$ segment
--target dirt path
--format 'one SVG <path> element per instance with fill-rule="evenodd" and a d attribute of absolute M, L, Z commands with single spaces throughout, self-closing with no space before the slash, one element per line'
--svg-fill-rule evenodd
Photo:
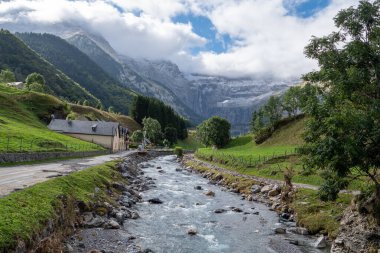
<path fill-rule="evenodd" d="M 251 175 L 242 174 L 238 172 L 225 169 L 213 164 L 200 160 L 196 158 L 191 154 L 192 155 L 187 155 L 186 154 L 185 159 L 191 160 L 202 166 L 208 167 L 219 171 L 225 173 L 235 176 L 243 177 L 249 179 L 250 179 L 267 184 L 275 184 L 282 185 L 284 182 L 281 180 L 269 179 L 255 176 Z M 307 184 L 293 183 L 294 186 L 298 188 L 310 189 L 314 190 L 318 190 L 318 186 L 310 185 Z"/>
<path fill-rule="evenodd" d="M 40 182 L 42 182 L 54 177 L 61 176 L 72 172 L 77 171 L 96 165 L 127 156 L 136 151 L 126 151 L 120 153 L 100 156 L 75 159 L 54 162 L 29 165 L 22 165 L 6 167 L 0 167 L 0 197 L 4 196 L 16 190 L 22 189 Z"/>

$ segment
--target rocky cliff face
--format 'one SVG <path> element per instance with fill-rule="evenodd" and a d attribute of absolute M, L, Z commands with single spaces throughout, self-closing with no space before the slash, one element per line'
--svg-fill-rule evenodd
<path fill-rule="evenodd" d="M 212 116 L 217 115 L 228 119 L 232 125 L 232 134 L 238 134 L 247 132 L 249 128 L 249 123 L 252 112 L 265 102 L 269 96 L 283 92 L 291 85 L 295 84 L 298 80 L 290 80 L 280 81 L 245 78 L 230 78 L 192 74 L 186 74 L 180 71 L 177 65 L 168 61 L 155 61 L 143 59 L 135 59 L 125 56 L 118 55 L 104 39 L 89 35 L 82 32 L 69 35 L 66 35 L 66 39 L 85 53 L 112 76 L 120 81 L 128 87 L 147 96 L 153 96 L 172 106 L 177 112 L 191 119 L 194 123 L 198 123 L 203 120 Z"/>

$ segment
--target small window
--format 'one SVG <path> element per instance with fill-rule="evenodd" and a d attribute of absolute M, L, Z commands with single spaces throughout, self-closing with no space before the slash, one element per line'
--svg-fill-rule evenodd
<path fill-rule="evenodd" d="M 97 126 L 97 124 L 93 124 L 95 125 L 92 125 L 92 131 L 95 132 L 96 132 Z"/>

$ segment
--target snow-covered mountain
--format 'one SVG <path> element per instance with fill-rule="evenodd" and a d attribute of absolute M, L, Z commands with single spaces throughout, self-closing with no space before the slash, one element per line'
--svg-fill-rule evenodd
<path fill-rule="evenodd" d="M 74 45 L 86 54 L 109 74 L 130 88 L 147 96 L 153 96 L 172 106 L 179 113 L 189 118 L 197 123 L 201 120 L 205 119 L 214 115 L 218 115 L 226 118 L 231 122 L 233 130 L 233 134 L 240 134 L 248 131 L 248 127 L 252 112 L 266 101 L 268 97 L 274 94 L 282 92 L 298 81 L 296 80 L 288 80 L 280 81 L 246 78 L 231 78 L 193 74 L 186 74 L 180 71 L 177 65 L 171 62 L 167 61 L 140 59 L 136 59 L 126 56 L 119 55 L 109 44 L 104 38 L 81 32 L 76 32 L 71 34 L 65 34 L 63 37 L 69 42 Z"/>
<path fill-rule="evenodd" d="M 160 83 L 158 83 L 152 79 L 147 78 L 137 72 L 128 65 L 124 59 L 125 57 L 118 55 L 109 44 L 106 40 L 98 36 L 90 35 L 82 31 L 78 31 L 71 34 L 67 33 L 62 37 L 75 46 L 87 55 L 102 68 L 112 77 L 116 79 L 124 85 L 129 88 L 147 96 L 155 97 L 170 105 L 179 113 L 192 121 L 200 122 L 201 117 L 188 107 L 176 96 L 174 92 Z"/>
<path fill-rule="evenodd" d="M 217 115 L 227 118 L 233 124 L 233 134 L 243 133 L 248 131 L 248 125 L 253 111 L 262 105 L 271 95 L 282 92 L 298 81 L 296 80 L 279 81 L 247 78 L 231 78 L 193 74 L 185 74 L 179 70 L 178 66 L 171 62 L 167 61 L 151 61 L 144 59 L 133 59 L 129 57 L 122 57 L 125 64 L 145 78 L 160 84 L 173 92 L 186 105 L 193 110 L 196 114 L 201 115 L 204 119 L 212 116 Z"/>

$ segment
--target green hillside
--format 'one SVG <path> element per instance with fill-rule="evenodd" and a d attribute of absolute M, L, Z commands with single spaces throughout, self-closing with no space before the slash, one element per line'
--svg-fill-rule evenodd
<path fill-rule="evenodd" d="M 129 108 L 133 99 L 137 94 L 123 86 L 117 81 L 112 78 L 85 54 L 74 46 L 70 44 L 66 41 L 56 36 L 49 34 L 23 33 L 17 33 L 16 35 L 21 39 L 31 48 L 69 76 L 69 77 L 83 86 L 95 96 L 100 99 L 105 107 L 113 106 L 116 111 L 121 112 L 125 114 L 129 114 Z"/>
<path fill-rule="evenodd" d="M 307 117 L 303 117 L 280 127 L 273 132 L 272 136 L 259 146 L 288 145 L 300 145 L 304 143 L 302 136 L 303 132 L 304 134 L 305 125 L 307 121 Z"/>
<path fill-rule="evenodd" d="M 90 150 L 102 150 L 100 146 L 51 131 L 46 126 L 46 122 L 48 122 L 52 113 L 59 114 L 63 116 L 69 112 L 68 105 L 56 98 L 50 95 L 38 93 L 23 91 L 0 84 L 0 152 L 16 152 L 35 151 L 39 152 L 52 151 L 67 151 Z"/>
<path fill-rule="evenodd" d="M 14 72 L 18 81 L 24 81 L 29 74 L 33 72 L 37 72 L 43 75 L 45 79 L 50 93 L 52 93 L 62 98 L 72 101 L 82 101 L 86 100 L 95 105 L 100 102 L 93 95 L 68 77 L 28 47 L 19 39 L 6 30 L 0 30 L 0 69 L 5 69 L 7 68 Z"/>

